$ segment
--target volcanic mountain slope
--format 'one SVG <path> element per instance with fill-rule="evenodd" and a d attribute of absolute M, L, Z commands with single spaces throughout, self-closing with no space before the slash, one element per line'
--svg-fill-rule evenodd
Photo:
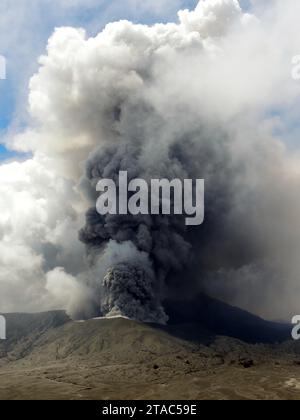
<path fill-rule="evenodd" d="M 7 326 L 7 340 L 4 341 L 0 341 L 0 367 L 8 361 L 14 361 L 26 357 L 31 351 L 36 341 L 50 330 L 60 326 L 70 321 L 67 315 L 61 311 L 50 312 L 35 314 L 9 314 L 5 315 Z"/>
<path fill-rule="evenodd" d="M 170 326 L 163 327 L 140 323 L 122 318 L 112 319 L 98 319 L 81 322 L 73 322 L 61 311 L 40 314 L 28 315 L 7 315 L 7 326 L 8 340 L 0 343 L 0 399 L 7 399 L 270 399 L 300 399 L 300 344 L 288 341 L 278 344 L 247 344 L 239 339 L 216 335 L 214 331 L 207 330 L 195 323 L 177 323 L 174 316 Z M 244 313 L 248 323 L 257 320 L 258 329 L 272 330 L 274 335 L 282 335 L 282 327 L 270 324 Z M 240 316 L 242 311 L 228 308 Z"/>

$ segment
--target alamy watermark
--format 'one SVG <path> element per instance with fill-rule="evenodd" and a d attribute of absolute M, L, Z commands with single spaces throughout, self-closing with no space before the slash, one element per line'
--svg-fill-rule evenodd
<path fill-rule="evenodd" d="M 300 340 L 300 315 L 295 315 L 292 320 L 292 323 L 294 326 L 292 330 L 292 338 L 297 341 L 298 340 Z"/>
<path fill-rule="evenodd" d="M 192 226 L 201 225 L 204 220 L 204 179 L 198 179 L 194 180 L 188 179 L 181 180 L 177 179 L 170 180 L 166 179 L 152 179 L 148 184 L 145 180 L 138 178 L 134 179 L 128 182 L 128 175 L 127 171 L 119 171 L 118 188 L 113 179 L 101 179 L 98 183 L 96 189 L 100 194 L 96 204 L 97 212 L 102 215 L 129 215 L 161 215 L 186 215 L 185 221 L 186 225 Z"/>
<path fill-rule="evenodd" d="M 299 81 L 300 79 L 300 55 L 297 55 L 293 57 L 291 61 L 292 66 L 292 70 L 291 74 L 293 79 L 297 81 Z"/>
<path fill-rule="evenodd" d="M 4 316 L 0 316 L 0 340 L 6 340 L 6 320 Z"/>
<path fill-rule="evenodd" d="M 4 56 L 0 55 L 0 80 L 5 80 L 6 78 L 6 73 L 7 75 L 6 71 L 7 67 L 6 62 L 6 58 Z"/>

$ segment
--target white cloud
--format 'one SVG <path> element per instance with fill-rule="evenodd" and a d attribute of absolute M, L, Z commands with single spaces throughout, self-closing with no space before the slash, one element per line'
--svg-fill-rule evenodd
<path fill-rule="evenodd" d="M 16 162 L 0 165 L 0 246 L 1 250 L 0 275 L 0 306 L 4 311 L 19 310 L 34 310 L 49 309 L 53 302 L 45 289 L 46 283 L 45 273 L 52 268 L 62 264 L 70 270 L 80 271 L 83 265 L 82 258 L 84 250 L 77 238 L 77 231 L 81 225 L 75 210 L 76 198 L 72 183 L 61 177 L 57 176 L 53 170 L 47 167 L 47 158 L 37 156 L 22 163 Z"/>
<path fill-rule="evenodd" d="M 64 26 L 85 27 L 89 33 L 98 33 L 107 22 L 126 18 L 143 20 L 147 14 L 147 18 L 168 19 L 168 15 L 172 17 L 183 0 L 161 0 L 157 1 L 133 0 L 44 0 L 37 1 L 33 0 L 20 0 L 16 1 L 4 0 L 0 2 L 0 53 L 6 57 L 8 65 L 7 82 L 1 85 L 0 96 L 0 116 L 6 119 L 9 114 L 12 119 L 10 131 L 15 130 L 19 126 L 27 123 L 28 117 L 26 108 L 28 92 L 28 79 L 38 69 L 37 57 L 44 52 L 45 46 L 48 38 L 56 27 Z M 10 109 L 13 105 L 14 109 Z"/>

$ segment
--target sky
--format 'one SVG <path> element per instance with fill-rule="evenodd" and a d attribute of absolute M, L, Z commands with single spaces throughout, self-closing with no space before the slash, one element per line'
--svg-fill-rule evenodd
<path fill-rule="evenodd" d="M 0 161 L 22 156 L 8 150 L 4 145 L 6 134 L 15 129 L 26 125 L 27 115 L 28 84 L 31 77 L 38 68 L 38 57 L 45 52 L 47 41 L 56 27 L 67 26 L 84 27 L 88 34 L 92 36 L 100 32 L 106 23 L 123 19 L 127 19 L 137 23 L 144 23 L 149 24 L 159 22 L 177 21 L 177 10 L 186 8 L 193 9 L 196 5 L 198 0 L 52 0 L 31 0 L 28 8 L 28 0 L 2 0 L 0 6 L 0 54 L 6 58 L 7 74 L 6 80 L 0 80 Z M 240 5 L 246 10 L 250 8 L 250 0 L 243 0 Z"/>

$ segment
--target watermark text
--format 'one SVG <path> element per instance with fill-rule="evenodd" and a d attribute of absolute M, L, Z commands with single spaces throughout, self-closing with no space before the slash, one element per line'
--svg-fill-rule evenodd
<path fill-rule="evenodd" d="M 6 78 L 6 58 L 4 56 L 0 55 L 0 80 L 5 80 Z"/>
<path fill-rule="evenodd" d="M 6 340 L 6 320 L 4 316 L 0 316 L 0 340 Z"/>
<path fill-rule="evenodd" d="M 189 226 L 201 225 L 204 220 L 204 179 L 198 179 L 194 180 L 188 179 L 181 180 L 177 179 L 170 180 L 166 179 L 152 179 L 149 184 L 145 180 L 137 178 L 128 182 L 128 175 L 127 171 L 120 171 L 117 185 L 113 179 L 101 179 L 98 183 L 96 189 L 100 194 L 96 204 L 97 212 L 102 215 L 129 215 L 161 215 L 186 215 L 185 224 Z"/>
<path fill-rule="evenodd" d="M 299 81 L 300 79 L 300 55 L 297 55 L 293 57 L 291 62 L 292 66 L 292 70 L 291 74 L 293 79 L 297 81 Z"/>
<path fill-rule="evenodd" d="M 295 340 L 299 340 L 300 338 L 300 315 L 295 315 L 292 320 L 292 325 L 293 323 L 294 327 L 292 330 L 292 338 Z"/>

